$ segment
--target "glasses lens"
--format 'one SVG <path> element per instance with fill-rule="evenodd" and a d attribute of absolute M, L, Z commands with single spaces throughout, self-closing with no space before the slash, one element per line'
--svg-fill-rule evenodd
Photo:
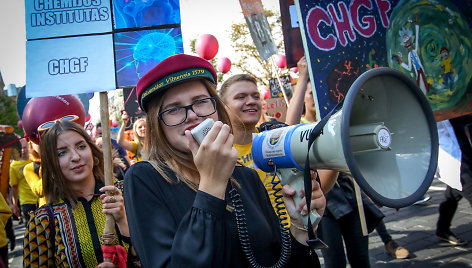
<path fill-rule="evenodd" d="M 50 122 L 48 122 L 41 125 L 38 130 L 45 130 L 51 127 L 56 123 L 52 121 Z"/>
<path fill-rule="evenodd" d="M 205 98 L 207 99 L 203 99 L 196 102 L 192 105 L 193 111 L 200 117 L 204 117 L 210 115 L 214 113 L 216 109 L 216 103 L 214 99 L 210 98 Z"/>
<path fill-rule="evenodd" d="M 69 115 L 70 116 L 66 116 L 61 119 L 61 120 L 68 121 L 73 121 L 75 118 L 75 116 Z"/>
<path fill-rule="evenodd" d="M 185 115 L 186 109 L 183 107 L 178 107 L 171 109 L 167 110 L 162 113 L 161 114 L 161 118 L 164 122 L 166 125 L 171 126 L 177 125 L 183 122 L 186 118 L 186 113 Z"/>

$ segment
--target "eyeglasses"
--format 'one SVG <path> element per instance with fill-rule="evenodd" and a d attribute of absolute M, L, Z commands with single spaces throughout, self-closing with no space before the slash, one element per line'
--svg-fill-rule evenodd
<path fill-rule="evenodd" d="M 163 121 L 165 125 L 170 126 L 175 126 L 180 124 L 184 122 L 187 118 L 188 110 L 192 110 L 198 117 L 205 117 L 214 114 L 216 111 L 216 97 L 207 97 L 209 98 L 204 98 L 197 101 L 190 105 L 168 109 L 159 113 L 159 119 Z"/>
<path fill-rule="evenodd" d="M 46 122 L 40 125 L 37 129 L 39 137 L 40 138 L 43 133 L 47 130 L 49 129 L 55 124 L 60 121 L 70 121 L 74 122 L 78 121 L 79 117 L 76 115 L 68 115 L 61 118 L 51 121 Z"/>

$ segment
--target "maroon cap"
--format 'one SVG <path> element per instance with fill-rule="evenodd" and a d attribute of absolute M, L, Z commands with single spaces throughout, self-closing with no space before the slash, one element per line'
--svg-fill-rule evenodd
<path fill-rule="evenodd" d="M 206 60 L 200 57 L 183 54 L 176 54 L 165 59 L 139 79 L 136 89 L 137 99 L 141 109 L 147 113 L 146 103 L 159 93 L 163 92 L 170 87 L 182 82 L 194 79 L 206 79 L 216 85 L 217 79 L 216 73 L 213 65 Z"/>

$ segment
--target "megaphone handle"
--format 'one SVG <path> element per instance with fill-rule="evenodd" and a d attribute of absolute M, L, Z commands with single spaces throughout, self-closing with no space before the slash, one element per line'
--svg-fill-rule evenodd
<path fill-rule="evenodd" d="M 299 193 L 301 189 L 305 187 L 304 182 L 303 172 L 295 169 L 276 169 L 276 173 L 282 185 L 290 185 L 296 192 L 293 198 L 295 206 L 297 206 L 301 200 Z M 314 249 L 322 249 L 328 247 L 324 242 L 318 239 L 316 235 L 310 226 L 316 226 L 322 218 L 315 210 L 304 216 L 300 215 L 305 228 L 308 233 L 313 235 L 309 235 L 309 240 L 306 242 Z M 308 219 L 312 220 L 314 221 L 312 225 L 308 224 L 309 223 Z M 275 184 L 279 182 L 271 182 Z M 311 191 L 308 193 L 311 194 Z"/>
<path fill-rule="evenodd" d="M 303 177 L 301 176 L 297 176 L 297 177 L 290 181 L 289 184 L 296 192 L 296 193 L 293 198 L 296 207 L 298 205 L 302 199 L 299 195 L 301 189 L 305 188 L 304 187 Z M 305 228 L 308 228 L 307 224 L 309 215 L 312 223 L 312 226 L 316 226 L 321 220 L 322 217 L 318 214 L 316 210 L 312 210 L 311 212 L 304 216 L 300 214 L 301 218 Z"/>

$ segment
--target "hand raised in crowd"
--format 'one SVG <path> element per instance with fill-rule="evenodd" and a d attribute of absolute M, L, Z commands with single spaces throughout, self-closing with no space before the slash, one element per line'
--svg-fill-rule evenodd
<path fill-rule="evenodd" d="M 125 127 L 128 123 L 130 119 L 129 116 L 125 110 L 122 111 L 122 116 L 121 116 L 123 121 L 123 125 L 125 125 Z"/>
<path fill-rule="evenodd" d="M 299 76 L 300 77 L 304 75 L 308 75 L 307 63 L 306 58 L 304 55 L 297 63 L 297 65 Z"/>

